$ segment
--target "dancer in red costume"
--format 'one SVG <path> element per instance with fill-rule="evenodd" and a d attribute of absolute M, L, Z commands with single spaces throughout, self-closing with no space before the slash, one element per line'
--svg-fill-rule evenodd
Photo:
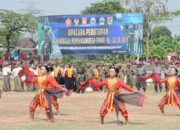
<path fill-rule="evenodd" d="M 169 76 L 163 79 L 157 78 L 152 78 L 154 79 L 153 82 L 158 83 L 165 83 L 168 87 L 168 91 L 163 97 L 160 101 L 159 106 L 161 113 L 164 114 L 164 107 L 165 105 L 178 106 L 180 109 L 180 93 L 178 91 L 178 87 L 180 83 L 180 79 L 177 76 L 178 70 L 176 68 L 172 67 L 170 70 L 170 72 Z M 145 80 L 151 76 L 147 77 L 149 76 L 144 76 L 146 77 L 142 77 L 142 80 Z"/>
<path fill-rule="evenodd" d="M 56 81 L 52 76 L 48 75 L 49 69 L 50 68 L 46 66 L 42 66 L 41 69 L 41 75 L 37 76 L 39 77 L 34 77 L 33 79 L 30 79 L 30 77 L 32 78 L 32 76 L 33 74 L 27 69 L 21 71 L 20 74 L 22 76 L 24 72 L 26 74 L 26 78 L 25 82 L 28 83 L 37 83 L 39 88 L 38 89 L 37 95 L 34 98 L 30 104 L 29 108 L 31 120 L 32 119 L 33 121 L 34 117 L 34 113 L 37 107 L 39 106 L 43 108 L 44 108 L 45 111 L 47 116 L 48 121 L 53 122 L 54 122 L 54 120 L 51 106 L 52 100 L 52 99 L 51 95 L 46 92 L 45 90 L 51 89 L 55 88 L 59 90 L 58 92 L 61 93 L 66 91 L 66 89 L 62 88 Z"/>
<path fill-rule="evenodd" d="M 120 79 L 116 77 L 116 73 L 114 68 L 109 69 L 109 73 L 110 77 L 105 79 L 101 82 L 98 82 L 97 79 L 93 78 L 88 79 L 87 81 L 79 85 L 81 86 L 78 87 L 82 88 L 86 86 L 86 85 L 90 83 L 94 85 L 98 88 L 103 87 L 101 86 L 106 86 L 108 90 L 108 93 L 106 98 L 102 106 L 100 111 L 101 123 L 104 124 L 104 118 L 108 113 L 110 111 L 116 110 L 117 118 L 118 120 L 118 115 L 119 111 L 120 111 L 126 122 L 124 123 L 127 124 L 128 122 L 128 112 L 124 103 L 127 103 L 138 106 L 142 106 L 144 101 L 145 96 L 143 95 L 139 92 L 137 92 L 127 85 Z M 135 92 L 133 93 L 129 93 L 123 94 L 120 92 L 122 88 L 130 92 Z"/>

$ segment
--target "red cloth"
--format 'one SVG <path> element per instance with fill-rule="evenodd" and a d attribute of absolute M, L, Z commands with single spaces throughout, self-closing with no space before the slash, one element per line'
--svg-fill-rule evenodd
<path fill-rule="evenodd" d="M 141 77 L 141 80 L 146 80 L 150 78 L 152 78 L 154 83 L 158 83 L 160 79 L 160 74 L 155 72 L 151 73 L 149 73 L 146 75 Z"/>
<path fill-rule="evenodd" d="M 85 89 L 89 83 L 90 83 L 96 78 L 89 78 L 83 83 L 79 84 L 78 88 L 79 87 L 80 88 L 84 88 Z"/>
<path fill-rule="evenodd" d="M 48 77 L 47 75 L 47 80 L 43 81 L 43 85 L 47 87 L 45 88 L 50 88 L 48 89 L 52 88 L 56 88 L 60 90 L 63 90 L 63 87 L 57 83 L 57 82 L 54 77 L 53 77 L 49 75 Z"/>
<path fill-rule="evenodd" d="M 18 75 L 20 76 L 18 77 L 22 77 L 25 76 L 25 81 L 26 83 L 30 83 L 30 82 L 33 78 L 35 75 L 33 71 L 29 70 L 29 67 L 24 67 L 23 69 L 19 71 Z"/>

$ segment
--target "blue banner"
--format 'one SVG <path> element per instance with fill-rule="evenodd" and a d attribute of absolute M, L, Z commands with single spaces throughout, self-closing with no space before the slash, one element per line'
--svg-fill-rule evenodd
<path fill-rule="evenodd" d="M 143 29 L 144 15 L 141 13 L 130 13 L 126 14 L 102 14 L 80 15 L 72 15 L 44 16 L 40 16 L 38 21 L 38 53 L 45 55 L 94 55 L 117 54 L 138 54 L 142 53 Z"/>

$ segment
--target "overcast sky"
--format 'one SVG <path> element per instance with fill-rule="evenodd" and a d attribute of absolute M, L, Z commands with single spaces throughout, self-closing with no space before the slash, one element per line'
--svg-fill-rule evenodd
<path fill-rule="evenodd" d="M 42 16 L 43 15 L 61 15 L 76 14 L 80 14 L 80 10 L 81 11 L 86 8 L 85 7 L 90 5 L 90 4 L 102 0 L 0 0 L 0 9 L 7 9 L 16 11 L 20 12 L 25 10 L 28 9 L 32 8 L 36 10 L 40 10 Z M 173 33 L 174 34 L 180 35 L 180 17 L 176 18 L 171 21 L 169 21 L 165 23 L 168 27 Z M 176 10 L 180 10 L 180 0 L 168 0 L 168 10 L 172 11 Z"/>

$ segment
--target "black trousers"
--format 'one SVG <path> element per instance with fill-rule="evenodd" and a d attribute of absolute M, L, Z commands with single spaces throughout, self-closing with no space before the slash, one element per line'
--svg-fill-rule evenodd
<path fill-rule="evenodd" d="M 74 79 L 73 77 L 70 78 L 66 77 L 65 80 L 65 85 L 68 90 L 72 90 L 76 91 Z"/>

